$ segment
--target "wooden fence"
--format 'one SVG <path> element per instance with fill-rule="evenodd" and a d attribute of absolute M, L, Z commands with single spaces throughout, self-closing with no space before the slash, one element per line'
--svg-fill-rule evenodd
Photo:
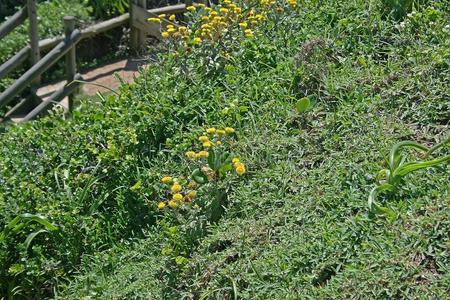
<path fill-rule="evenodd" d="M 29 28 L 30 44 L 19 51 L 5 63 L 0 66 L 0 80 L 6 76 L 26 61 L 29 60 L 32 66 L 18 79 L 0 95 L 0 109 L 16 99 L 18 95 L 29 88 L 29 97 L 21 101 L 6 113 L 6 120 L 19 110 L 26 111 L 25 115 L 20 121 L 28 121 L 47 111 L 56 104 L 61 102 L 65 97 L 69 97 L 69 113 L 73 107 L 73 98 L 80 84 L 77 80 L 82 80 L 81 75 L 77 73 L 76 58 L 76 45 L 80 41 L 121 26 L 129 25 L 131 29 L 131 37 L 130 41 L 132 49 L 137 50 L 145 45 L 146 36 L 150 35 L 160 38 L 160 24 L 150 24 L 146 19 L 162 14 L 169 14 L 182 13 L 186 11 L 186 6 L 192 5 L 192 1 L 188 0 L 183 4 L 173 5 L 148 10 L 146 6 L 146 0 L 130 0 L 130 12 L 81 30 L 75 28 L 76 18 L 69 16 L 64 17 L 65 35 L 49 39 L 39 40 L 37 25 L 36 0 L 27 0 L 27 5 L 0 26 L 0 40 L 29 18 Z M 40 84 L 40 76 L 64 56 L 65 58 L 67 84 L 52 94 L 48 99 L 44 100 L 37 96 L 36 92 Z M 39 57 L 44 51 L 49 51 L 43 58 Z"/>

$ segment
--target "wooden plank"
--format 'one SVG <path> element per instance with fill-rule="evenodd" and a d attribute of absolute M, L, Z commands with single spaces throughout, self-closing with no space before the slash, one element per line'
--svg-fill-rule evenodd
<path fill-rule="evenodd" d="M 134 28 L 138 28 L 140 30 L 145 33 L 156 37 L 160 37 L 160 26 L 159 24 L 151 23 L 148 22 L 148 18 L 153 17 L 156 15 L 144 9 L 141 9 L 140 7 L 133 4 L 133 9 L 132 7 L 133 13 L 131 23 Z"/>
<path fill-rule="evenodd" d="M 28 16 L 28 11 L 26 7 L 24 7 L 17 12 L 12 16 L 6 20 L 3 24 L 0 25 L 0 40 L 2 39 L 12 31 L 18 26 L 24 22 Z"/>
<path fill-rule="evenodd" d="M 75 44 L 81 40 L 82 36 L 81 32 L 78 30 L 74 30 L 69 39 L 67 39 L 59 44 L 35 65 L 31 68 L 24 74 L 12 85 L 5 90 L 0 96 L 0 107 L 5 106 L 14 99 L 14 97 L 24 90 L 28 85 L 29 87 L 31 81 L 41 74 L 47 70 L 52 66 L 72 48 Z"/>
<path fill-rule="evenodd" d="M 66 76 L 67 82 L 72 82 L 76 74 L 76 47 L 74 46 L 68 51 L 65 58 L 66 70 Z M 71 16 L 65 16 L 64 19 L 65 35 L 66 39 L 70 39 L 70 37 L 75 28 L 76 17 Z M 68 107 L 69 111 L 72 111 L 73 105 L 74 95 L 70 93 Z"/>
<path fill-rule="evenodd" d="M 54 105 L 59 103 L 66 97 L 70 95 L 80 87 L 81 83 L 73 81 L 61 88 L 55 92 L 47 99 L 43 101 L 35 108 L 23 118 L 20 122 L 24 122 L 29 121 L 49 111 Z M 79 74 L 74 75 L 74 80 L 83 80 L 82 76 Z"/>
<path fill-rule="evenodd" d="M 2 79 L 5 77 L 16 68 L 23 63 L 29 58 L 30 48 L 29 46 L 26 46 L 18 52 L 6 62 L 0 66 L 0 79 Z"/>
<path fill-rule="evenodd" d="M 39 62 L 40 58 L 39 39 L 38 27 L 37 12 L 37 0 L 27 0 L 27 5 L 29 21 L 29 30 L 30 46 L 31 50 L 30 55 L 30 60 L 32 66 Z M 40 76 L 33 79 L 33 85 L 40 85 Z"/>

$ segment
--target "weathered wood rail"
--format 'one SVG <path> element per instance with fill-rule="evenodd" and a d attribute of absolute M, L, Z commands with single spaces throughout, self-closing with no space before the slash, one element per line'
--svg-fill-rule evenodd
<path fill-rule="evenodd" d="M 0 66 L 0 79 L 5 77 L 29 59 L 32 66 L 18 79 L 0 95 L 0 108 L 6 106 L 16 99 L 18 95 L 30 87 L 29 98 L 18 102 L 11 110 L 6 113 L 6 119 L 21 110 L 26 110 L 25 116 L 20 121 L 28 121 L 44 113 L 55 104 L 61 102 L 65 97 L 69 97 L 69 112 L 73 109 L 73 96 L 79 89 L 81 75 L 77 73 L 76 60 L 76 46 L 80 41 L 108 31 L 115 28 L 128 25 L 131 27 L 131 48 L 137 50 L 144 46 L 147 34 L 160 38 L 160 29 L 158 24 L 149 24 L 146 20 L 150 17 L 162 14 L 173 14 L 185 12 L 187 6 L 192 5 L 192 0 L 186 0 L 185 3 L 147 10 L 146 0 L 129 0 L 130 12 L 81 30 L 75 28 L 76 21 L 74 17 L 68 16 L 64 17 L 65 35 L 54 38 L 39 40 L 37 25 L 36 0 L 27 0 L 26 7 L 21 9 L 0 26 L 0 40 L 11 32 L 28 18 L 30 22 L 29 28 L 30 44 L 19 51 L 7 61 Z M 40 83 L 40 76 L 64 56 L 65 56 L 67 84 L 62 88 L 51 95 L 49 99 L 43 100 L 36 95 L 36 90 Z M 41 58 L 41 53 L 49 51 L 45 56 Z"/>

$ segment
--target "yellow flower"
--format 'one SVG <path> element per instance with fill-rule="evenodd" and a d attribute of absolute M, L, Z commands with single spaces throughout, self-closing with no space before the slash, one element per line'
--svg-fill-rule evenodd
<path fill-rule="evenodd" d="M 223 143 L 220 141 L 218 141 L 217 140 L 216 145 L 221 145 Z"/>
<path fill-rule="evenodd" d="M 196 7 L 194 6 L 189 6 L 185 9 L 192 12 L 196 10 Z"/>
<path fill-rule="evenodd" d="M 164 184 L 171 183 L 173 179 L 173 178 L 169 176 L 166 176 L 161 179 L 162 183 L 166 183 Z"/>
<path fill-rule="evenodd" d="M 186 32 L 187 31 L 187 27 L 183 26 L 180 26 L 178 29 L 179 32 L 182 33 Z"/>
<path fill-rule="evenodd" d="M 166 32 L 162 32 L 161 35 L 163 38 L 167 38 L 171 35 L 169 33 L 165 31 Z"/>
<path fill-rule="evenodd" d="M 236 172 L 239 176 L 243 175 L 246 171 L 246 170 L 244 165 L 238 165 L 240 166 L 236 167 Z"/>
<path fill-rule="evenodd" d="M 168 29 L 175 28 L 175 26 L 171 24 L 170 24 L 166 26 L 167 28 Z"/>
<path fill-rule="evenodd" d="M 223 3 L 227 4 L 231 4 L 232 3 L 231 0 L 224 0 Z"/>
<path fill-rule="evenodd" d="M 181 191 L 182 189 L 181 185 L 177 183 L 175 183 L 171 188 L 171 190 L 173 193 L 177 193 Z"/>
<path fill-rule="evenodd" d="M 227 132 L 225 130 L 219 129 L 215 132 L 219 135 L 223 135 Z"/>
<path fill-rule="evenodd" d="M 226 133 L 230 134 L 235 132 L 235 129 L 231 127 L 226 127 L 225 130 Z"/>
<path fill-rule="evenodd" d="M 209 138 L 206 136 L 204 135 L 199 137 L 199 141 L 204 142 L 209 141 Z"/>
<path fill-rule="evenodd" d="M 234 13 L 237 14 L 241 14 L 242 10 L 240 7 L 236 7 L 234 10 Z"/>
<path fill-rule="evenodd" d="M 164 209 L 166 205 L 164 202 L 159 202 L 158 205 L 158 209 Z"/>
<path fill-rule="evenodd" d="M 200 208 L 198 204 L 196 204 L 192 207 L 195 209 L 199 209 Z"/>
<path fill-rule="evenodd" d="M 169 34 L 172 33 L 173 33 L 177 30 L 174 28 L 168 28 L 167 31 Z"/>
<path fill-rule="evenodd" d="M 226 8 L 220 8 L 219 10 L 222 14 L 226 14 L 230 11 Z"/>
<path fill-rule="evenodd" d="M 202 41 L 202 39 L 198 37 L 196 37 L 193 39 L 193 43 L 196 44 L 200 44 Z"/>
<path fill-rule="evenodd" d="M 209 13 L 211 14 L 209 15 L 214 17 L 218 15 L 218 12 L 216 11 L 212 11 Z"/>
<path fill-rule="evenodd" d="M 173 200 L 177 201 L 181 201 L 183 199 L 183 195 L 179 193 L 177 193 L 173 195 Z"/>
<path fill-rule="evenodd" d="M 203 147 L 208 148 L 213 146 L 212 142 L 208 141 L 207 141 L 203 143 Z"/>
<path fill-rule="evenodd" d="M 235 164 L 240 162 L 240 159 L 237 157 L 236 157 L 232 159 L 232 163 Z"/>
<path fill-rule="evenodd" d="M 246 37 L 252 37 L 253 35 L 253 34 L 252 30 L 248 29 L 247 28 L 244 32 Z"/>
<path fill-rule="evenodd" d="M 200 158 L 207 158 L 209 156 L 209 152 L 207 151 L 200 151 L 198 154 Z"/>
<path fill-rule="evenodd" d="M 243 22 L 239 23 L 239 25 L 242 29 L 246 29 L 248 27 L 248 23 L 246 22 Z"/>
<path fill-rule="evenodd" d="M 239 166 L 245 167 L 245 165 L 241 162 L 235 162 L 237 163 L 233 163 L 233 166 L 236 168 L 241 167 Z"/>
<path fill-rule="evenodd" d="M 174 21 L 176 17 L 173 13 L 172 15 L 170 15 L 169 19 L 170 21 Z"/>
<path fill-rule="evenodd" d="M 202 18 L 201 19 L 206 22 L 209 21 L 209 17 L 207 16 L 202 16 Z"/>
<path fill-rule="evenodd" d="M 166 14 L 161 14 L 157 16 L 159 17 L 157 18 L 163 19 L 161 18 L 165 18 Z"/>
<path fill-rule="evenodd" d="M 214 134 L 216 131 L 216 129 L 212 127 L 213 128 L 209 128 L 205 131 L 209 134 Z"/>
<path fill-rule="evenodd" d="M 201 29 L 209 29 L 212 27 L 208 24 L 202 24 L 201 27 Z"/>
<path fill-rule="evenodd" d="M 196 153 L 193 151 L 188 151 L 187 150 L 186 155 L 189 159 L 194 159 L 196 157 Z"/>
<path fill-rule="evenodd" d="M 198 3 L 197 5 L 202 8 L 205 8 L 206 6 L 206 5 L 202 3 Z"/>
<path fill-rule="evenodd" d="M 158 18 L 148 18 L 148 21 L 155 23 L 159 23 L 162 21 Z"/>
<path fill-rule="evenodd" d="M 212 8 L 208 7 L 205 7 L 205 11 L 210 12 L 208 11 L 212 11 Z"/>
<path fill-rule="evenodd" d="M 191 191 L 191 193 L 190 191 L 186 197 L 188 201 L 191 201 L 196 197 L 197 193 L 196 191 Z"/>
<path fill-rule="evenodd" d="M 179 204 L 178 203 L 177 201 L 171 200 L 168 202 L 168 206 L 173 209 L 177 208 Z"/>

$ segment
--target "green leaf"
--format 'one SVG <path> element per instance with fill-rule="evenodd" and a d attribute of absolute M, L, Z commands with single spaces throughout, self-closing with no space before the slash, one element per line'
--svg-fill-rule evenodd
<path fill-rule="evenodd" d="M 297 111 L 300 113 L 303 113 L 308 110 L 311 105 L 310 99 L 308 97 L 304 97 L 299 100 L 298 101 L 295 106 Z"/>
<path fill-rule="evenodd" d="M 208 178 L 207 177 L 200 169 L 195 169 L 191 175 L 192 179 L 199 184 L 204 184 L 208 182 Z"/>
<path fill-rule="evenodd" d="M 48 231 L 44 229 L 40 229 L 40 230 L 34 232 L 30 234 L 29 234 L 24 243 L 25 244 L 25 248 L 28 249 L 31 243 L 37 235 L 48 232 Z"/>
<path fill-rule="evenodd" d="M 142 184 L 141 180 L 138 181 L 129 189 L 134 192 L 142 188 Z"/>
<path fill-rule="evenodd" d="M 215 152 L 212 148 L 211 150 L 210 148 L 209 153 L 207 160 L 208 165 L 211 169 L 215 170 L 214 166 L 215 166 L 216 157 Z"/>

